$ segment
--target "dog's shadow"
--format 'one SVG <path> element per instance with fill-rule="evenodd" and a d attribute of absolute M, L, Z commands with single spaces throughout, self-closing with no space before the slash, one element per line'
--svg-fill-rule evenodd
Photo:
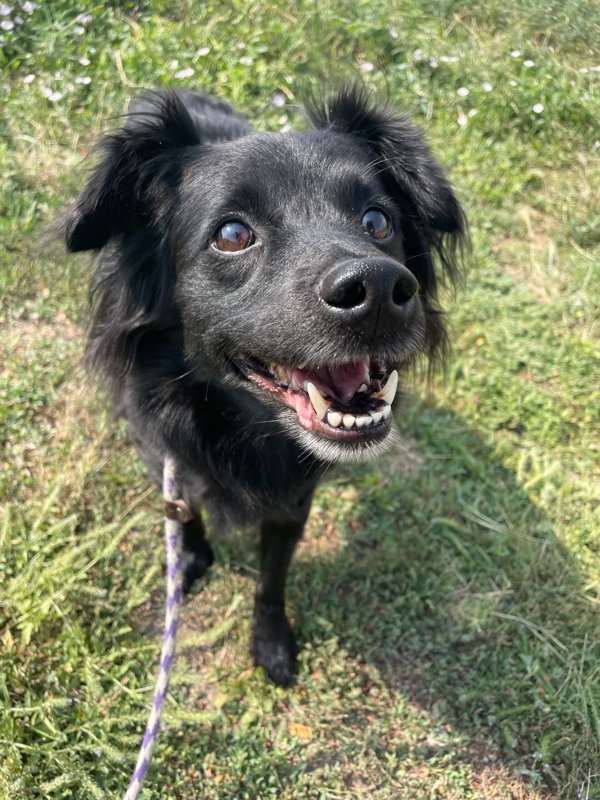
<path fill-rule="evenodd" d="M 392 702 L 410 705 L 430 721 L 429 733 L 423 735 L 422 758 L 442 755 L 450 742 L 478 772 L 498 761 L 543 773 L 543 742 L 565 733 L 552 696 L 577 674 L 581 652 L 567 648 L 575 619 L 580 630 L 587 609 L 582 596 L 583 582 L 576 565 L 554 535 L 551 522 L 524 490 L 540 465 L 527 463 L 518 477 L 503 465 L 488 445 L 459 416 L 445 408 L 415 404 L 402 425 L 402 439 L 388 457 L 374 465 L 338 468 L 327 475 L 317 494 L 305 536 L 289 575 L 288 606 L 301 647 L 299 677 L 326 674 L 328 669 L 363 669 L 364 692 L 384 690 Z M 258 559 L 249 549 L 247 532 L 230 535 L 223 546 L 230 564 L 252 574 Z M 210 576 L 184 611 L 184 625 L 199 631 L 207 623 L 205 595 L 212 592 Z M 518 448 L 518 432 L 501 434 Z M 551 777 L 560 784 L 560 763 Z M 360 716 L 359 699 L 351 703 Z"/>

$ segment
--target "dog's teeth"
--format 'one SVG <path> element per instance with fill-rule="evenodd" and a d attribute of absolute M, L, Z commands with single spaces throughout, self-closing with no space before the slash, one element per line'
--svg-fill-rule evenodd
<path fill-rule="evenodd" d="M 387 419 L 390 417 L 391 411 L 391 406 L 389 405 L 385 405 L 382 410 L 382 415 L 383 419 Z"/>
<path fill-rule="evenodd" d="M 373 394 L 372 397 L 383 399 L 386 403 L 391 405 L 396 395 L 398 384 L 398 374 L 397 370 L 393 370 L 388 379 L 384 387 L 380 391 Z"/>
<path fill-rule="evenodd" d="M 381 412 L 373 412 L 371 415 L 373 422 L 373 424 L 377 424 L 381 421 L 383 417 L 383 413 Z"/>
<path fill-rule="evenodd" d="M 368 391 L 368 387 L 367 386 L 364 382 L 359 388 L 357 391 L 359 392 L 357 393 L 364 393 Z"/>
<path fill-rule="evenodd" d="M 315 411 L 319 419 L 323 420 L 327 414 L 330 403 L 324 399 L 315 385 L 310 382 L 305 382 L 304 388 L 308 395 Z"/>
<path fill-rule="evenodd" d="M 342 419 L 344 427 L 348 429 L 352 428 L 355 424 L 356 420 L 355 416 L 350 414 L 345 414 Z"/>
<path fill-rule="evenodd" d="M 356 426 L 359 428 L 365 427 L 371 425 L 373 421 L 371 415 L 364 415 L 356 417 Z"/>
<path fill-rule="evenodd" d="M 342 416 L 339 412 L 331 411 L 327 413 L 327 420 L 328 424 L 335 428 L 339 427 L 342 423 Z"/>

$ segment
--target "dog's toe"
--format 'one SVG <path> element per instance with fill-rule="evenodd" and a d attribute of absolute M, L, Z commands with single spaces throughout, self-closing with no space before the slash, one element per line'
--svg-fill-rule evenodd
<path fill-rule="evenodd" d="M 182 551 L 182 587 L 185 594 L 189 593 L 194 582 L 203 576 L 214 561 L 214 556 L 212 550 L 206 542 L 205 547 L 199 552 Z"/>
<path fill-rule="evenodd" d="M 269 678 L 278 685 L 285 687 L 291 686 L 296 681 L 296 670 L 297 648 L 293 632 L 282 610 L 264 609 L 255 611 L 251 651 L 255 664 L 264 668 Z"/>

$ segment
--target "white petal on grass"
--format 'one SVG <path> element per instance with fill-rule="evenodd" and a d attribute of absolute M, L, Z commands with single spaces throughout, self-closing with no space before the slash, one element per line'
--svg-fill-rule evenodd
<path fill-rule="evenodd" d="M 89 66 L 91 62 L 89 61 L 91 60 L 84 56 L 82 56 L 82 57 L 78 59 L 80 65 L 81 64 L 83 66 Z"/>
<path fill-rule="evenodd" d="M 0 29 L 7 31 L 14 29 L 14 22 L 11 20 L 2 20 L 2 22 L 0 22 Z"/>
<path fill-rule="evenodd" d="M 179 61 L 176 59 L 174 59 L 170 61 L 169 65 L 170 69 L 177 69 L 179 65 Z"/>
<path fill-rule="evenodd" d="M 398 39 L 399 35 L 398 31 L 395 29 L 393 28 L 389 31 L 391 38 L 396 39 Z"/>
<path fill-rule="evenodd" d="M 271 105 L 276 108 L 281 108 L 285 107 L 286 103 L 286 96 L 281 92 L 277 91 L 272 94 L 271 99 Z"/>
<path fill-rule="evenodd" d="M 589 73 L 589 69 L 586 67 L 582 67 L 578 70 L 580 74 L 587 74 Z"/>
<path fill-rule="evenodd" d="M 360 72 L 365 74 L 368 73 L 372 72 L 375 68 L 374 64 L 371 62 L 367 61 L 360 63 L 359 68 Z"/>
<path fill-rule="evenodd" d="M 457 94 L 461 97 L 467 97 L 469 94 L 469 89 L 466 87 L 461 87 L 457 90 Z"/>
<path fill-rule="evenodd" d="M 253 62 L 252 58 L 248 56 L 243 56 L 239 58 L 239 63 L 245 66 L 251 66 Z"/>
<path fill-rule="evenodd" d="M 26 1 L 22 3 L 21 7 L 24 12 L 28 14 L 32 14 L 34 10 L 36 10 L 39 6 L 36 2 L 31 2 L 28 0 L 24 0 Z"/>
<path fill-rule="evenodd" d="M 24 84 L 28 84 L 32 83 L 35 79 L 35 74 L 30 73 L 25 76 L 24 75 L 23 82 Z"/>
<path fill-rule="evenodd" d="M 76 25 L 73 29 L 74 33 L 78 35 L 82 35 L 86 32 L 84 27 L 80 25 Z"/>
<path fill-rule="evenodd" d="M 9 6 L 4 4 L 0 4 L 0 16 L 7 16 L 11 14 L 13 10 L 13 8 Z"/>
<path fill-rule="evenodd" d="M 541 114 L 544 110 L 544 106 L 542 103 L 538 103 L 534 105 L 532 109 L 534 113 L 539 114 Z"/>
<path fill-rule="evenodd" d="M 517 58 L 521 56 L 521 51 L 516 49 L 512 51 L 511 51 L 510 55 L 514 58 Z"/>
<path fill-rule="evenodd" d="M 413 51 L 413 59 L 416 61 L 420 61 L 424 58 L 423 57 L 422 49 L 418 48 Z"/>
<path fill-rule="evenodd" d="M 489 82 L 485 81 L 487 82 L 482 83 L 482 89 L 486 92 L 491 92 L 493 89 L 493 85 Z"/>
<path fill-rule="evenodd" d="M 190 67 L 187 67 L 175 73 L 174 78 L 181 80 L 192 77 L 194 74 L 194 69 Z"/>
<path fill-rule="evenodd" d="M 203 57 L 209 54 L 210 52 L 210 47 L 202 47 L 197 51 L 196 55 L 199 57 Z"/>
<path fill-rule="evenodd" d="M 477 109 L 473 108 L 471 108 L 468 113 L 468 117 L 470 118 L 475 116 L 477 113 Z"/>
<path fill-rule="evenodd" d="M 439 61 L 445 63 L 455 63 L 459 61 L 459 57 L 455 56 L 449 56 L 441 55 L 443 56 L 439 56 Z"/>
<path fill-rule="evenodd" d="M 468 117 L 461 111 L 458 116 L 457 121 L 459 126 L 463 127 L 467 125 L 468 121 Z"/>
<path fill-rule="evenodd" d="M 75 82 L 76 84 L 85 85 L 89 85 L 91 82 L 91 77 L 87 76 L 81 76 L 83 77 L 79 77 L 75 78 Z"/>
<path fill-rule="evenodd" d="M 526 59 L 523 63 L 525 67 L 530 68 L 534 66 L 535 64 L 535 62 L 534 61 L 530 59 Z"/>

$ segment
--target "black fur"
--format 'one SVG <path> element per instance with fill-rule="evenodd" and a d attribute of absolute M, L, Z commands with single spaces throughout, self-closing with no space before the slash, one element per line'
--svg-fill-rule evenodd
<path fill-rule="evenodd" d="M 122 129 L 103 139 L 99 161 L 81 195 L 65 215 L 64 230 L 68 251 L 98 250 L 88 351 L 89 362 L 111 382 L 118 411 L 126 416 L 131 434 L 154 480 L 159 481 L 165 452 L 175 456 L 181 492 L 197 516 L 184 530 L 186 586 L 212 564 L 212 553 L 204 535 L 200 511 L 241 524 L 257 522 L 261 530 L 261 573 L 256 592 L 252 653 L 275 682 L 288 685 L 294 678 L 296 652 L 293 634 L 284 614 L 285 575 L 310 508 L 312 494 L 323 466 L 331 460 L 361 457 L 389 441 L 388 430 L 351 442 L 331 441 L 300 425 L 295 414 L 247 378 L 240 357 L 249 357 L 261 364 L 303 365 L 305 370 L 334 369 L 372 357 L 402 370 L 423 352 L 433 358 L 445 347 L 446 328 L 436 300 L 438 280 L 456 278 L 456 250 L 466 230 L 463 215 L 451 188 L 418 130 L 403 117 L 374 105 L 360 88 L 340 92 L 328 103 L 312 103 L 308 112 L 315 129 L 301 133 L 258 133 L 226 103 L 191 91 L 150 93 L 134 103 Z M 256 245 L 234 255 L 214 249 L 215 231 L 229 220 L 241 220 L 255 233 Z M 368 208 L 384 209 L 394 233 L 382 242 L 366 234 L 360 219 Z M 388 275 L 394 283 L 394 300 L 369 299 L 387 291 Z M 397 294 L 412 284 L 419 294 L 406 301 Z"/>

